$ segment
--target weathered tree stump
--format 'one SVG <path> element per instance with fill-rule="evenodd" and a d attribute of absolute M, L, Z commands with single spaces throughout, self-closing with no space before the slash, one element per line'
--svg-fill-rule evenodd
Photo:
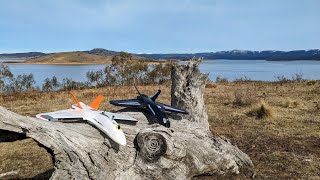
<path fill-rule="evenodd" d="M 187 119 L 177 120 L 171 120 L 171 127 L 167 128 L 157 124 L 150 124 L 148 120 L 144 114 L 140 112 L 120 112 L 129 115 L 139 120 L 138 124 L 121 124 L 122 128 L 126 135 L 127 141 L 127 146 L 119 146 L 94 127 L 86 123 L 68 123 L 48 122 L 29 117 L 25 117 L 9 111 L 4 108 L 0 107 L 0 129 L 21 133 L 32 138 L 51 151 L 54 161 L 54 166 L 55 170 L 52 175 L 52 179 L 149 179 L 189 179 L 195 176 L 203 174 L 211 174 L 219 176 L 234 174 L 239 174 L 241 168 L 250 169 L 253 165 L 249 157 L 244 153 L 225 139 L 218 137 L 214 137 L 204 124 L 208 117 L 202 114 L 196 121 Z M 189 76 L 189 86 L 179 86 L 183 88 L 187 87 L 191 88 L 185 92 L 190 94 L 184 96 L 181 91 L 175 98 L 182 98 L 180 105 L 186 103 L 186 98 L 202 98 L 203 89 L 201 89 L 206 81 L 206 77 L 196 73 L 191 73 L 192 77 Z M 198 102 L 200 105 L 204 99 L 193 99 L 192 103 Z M 196 79 L 201 79 L 201 84 L 196 89 Z M 192 114 L 196 112 L 188 107 L 188 110 L 192 113 L 190 117 L 197 118 Z M 195 90 L 201 95 L 195 95 L 189 90 Z M 179 68 L 176 72 L 182 72 Z M 179 81 L 177 76 L 175 82 Z M 190 69 L 190 64 L 186 70 Z M 205 112 L 202 108 L 201 113 Z"/>
<path fill-rule="evenodd" d="M 181 65 L 177 64 L 172 70 L 171 77 L 172 81 L 171 98 L 171 105 L 185 109 L 189 112 L 189 115 L 184 115 L 183 117 L 188 120 L 196 122 L 201 123 L 208 128 L 209 126 L 208 122 L 208 118 L 205 106 L 203 97 L 205 89 L 205 86 L 208 80 L 208 74 L 202 74 L 199 69 L 199 65 L 201 61 L 200 59 L 191 61 L 188 65 Z"/>

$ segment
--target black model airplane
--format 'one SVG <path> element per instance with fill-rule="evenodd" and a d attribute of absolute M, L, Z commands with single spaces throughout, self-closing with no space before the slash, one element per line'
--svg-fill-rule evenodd
<path fill-rule="evenodd" d="M 165 111 L 168 111 L 178 113 L 187 114 L 189 113 L 185 110 L 177 108 L 161 103 L 155 101 L 160 94 L 162 90 L 158 90 L 154 95 L 150 97 L 144 94 L 140 93 L 136 86 L 135 87 L 139 95 L 136 99 L 120 100 L 114 100 L 110 101 L 110 104 L 112 104 L 116 106 L 122 106 L 130 108 L 135 108 L 144 109 L 146 110 L 157 119 L 158 123 L 165 126 L 166 127 L 170 127 L 170 122 Z"/>

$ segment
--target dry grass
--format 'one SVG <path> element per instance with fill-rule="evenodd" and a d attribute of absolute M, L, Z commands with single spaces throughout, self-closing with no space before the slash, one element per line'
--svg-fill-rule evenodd
<path fill-rule="evenodd" d="M 317 179 L 320 175 L 320 142 L 320 112 L 318 106 L 320 102 L 319 81 L 314 86 L 306 86 L 306 82 L 286 83 L 281 84 L 277 83 L 257 82 L 235 83 L 231 83 L 223 85 L 219 84 L 219 88 L 213 89 L 208 89 L 205 97 L 211 126 L 210 129 L 215 134 L 225 136 L 250 156 L 255 165 L 256 175 L 256 179 Z M 263 107 L 265 113 L 267 112 L 265 109 L 271 108 L 274 113 L 272 121 L 266 120 L 257 120 L 255 116 L 247 116 L 248 112 L 253 109 L 252 106 L 234 106 L 230 101 L 233 97 L 233 92 L 239 89 L 243 89 L 243 93 L 247 92 L 255 99 L 262 100 L 268 104 L 268 108 Z M 283 104 L 289 100 L 299 102 L 298 106 L 294 108 L 284 107 Z M 260 103 L 260 111 L 262 105 Z"/>
<path fill-rule="evenodd" d="M 44 148 L 40 147 L 33 139 L 27 138 L 28 139 L 19 140 L 12 142 L 0 142 L 0 175 L 1 175 L 0 179 L 4 178 L 5 179 L 12 179 L 31 178 L 52 170 L 53 166 L 52 158 Z M 4 175 L 4 173 L 8 173 L 8 175 Z"/>
<path fill-rule="evenodd" d="M 252 82 L 230 83 L 218 83 L 216 88 L 207 88 L 205 95 L 206 106 L 209 117 L 210 129 L 216 135 L 227 137 L 234 144 L 250 156 L 255 165 L 256 175 L 257 179 L 317 179 L 320 175 L 320 90 L 320 83 L 318 81 L 312 85 L 307 85 L 307 82 L 283 83 Z M 68 108 L 73 102 L 68 93 L 64 92 L 36 93 L 37 92 L 19 95 L 0 97 L 0 104 L 14 111 L 24 115 L 34 115 L 40 112 L 51 111 Z M 78 98 L 85 103 L 89 103 L 98 95 L 102 93 L 106 98 L 100 109 L 115 110 L 119 108 L 109 104 L 107 100 L 114 99 L 131 98 L 137 96 L 133 87 L 129 86 L 127 87 L 108 87 L 96 89 L 89 89 L 78 91 L 74 91 Z M 240 106 L 234 104 L 236 91 L 241 92 L 243 100 L 250 97 L 256 101 L 264 101 L 266 104 L 260 104 L 256 115 L 261 113 L 263 117 L 272 113 L 272 121 L 266 120 L 257 120 L 255 116 L 248 116 L 247 113 L 252 110 L 256 103 L 253 101 Z M 158 100 L 166 103 L 170 102 L 170 85 L 163 85 L 161 86 L 139 86 L 140 91 L 148 95 L 152 95 L 159 87 L 163 91 Z M 292 102 L 297 102 L 297 107 L 291 102 L 289 106 L 284 106 L 289 99 Z"/>

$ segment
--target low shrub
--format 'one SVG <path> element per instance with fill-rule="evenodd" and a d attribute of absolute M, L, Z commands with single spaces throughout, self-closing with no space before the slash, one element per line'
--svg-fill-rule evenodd
<path fill-rule="evenodd" d="M 219 75 L 216 77 L 216 82 L 219 83 L 225 83 L 229 82 L 228 78 L 227 77 L 223 77 Z"/>
<path fill-rule="evenodd" d="M 298 101 L 290 99 L 287 99 L 282 105 L 282 107 L 287 108 L 297 108 L 301 103 L 298 102 Z"/>
<path fill-rule="evenodd" d="M 275 114 L 274 110 L 266 103 L 266 102 L 262 101 L 251 110 L 246 114 L 249 116 L 253 116 L 257 118 L 258 119 L 264 119 L 273 118 Z"/>
<path fill-rule="evenodd" d="M 252 81 L 250 77 L 249 79 L 246 75 L 242 76 L 239 78 L 237 78 L 233 81 L 238 82 L 245 82 Z"/>
<path fill-rule="evenodd" d="M 246 106 L 251 105 L 255 103 L 257 103 L 258 100 L 256 99 L 254 95 L 248 93 L 244 93 L 239 90 L 238 90 L 234 92 L 234 98 L 233 105 L 238 106 Z"/>
<path fill-rule="evenodd" d="M 308 81 L 307 84 L 307 85 L 312 86 L 310 85 L 314 85 L 318 82 L 314 80 L 310 80 L 312 81 Z"/>
<path fill-rule="evenodd" d="M 208 82 L 205 87 L 206 88 L 216 88 L 217 86 L 218 85 L 212 82 Z"/>

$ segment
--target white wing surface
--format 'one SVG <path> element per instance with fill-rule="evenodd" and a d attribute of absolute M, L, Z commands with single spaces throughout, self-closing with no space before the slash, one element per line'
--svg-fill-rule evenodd
<path fill-rule="evenodd" d="M 43 113 L 39 114 L 36 115 L 37 118 L 50 121 L 62 121 L 83 120 L 84 114 L 85 113 L 81 110 L 77 109 L 66 109 L 68 110 L 63 110 L 52 112 Z"/>
<path fill-rule="evenodd" d="M 110 118 L 111 120 L 112 118 L 115 120 L 132 121 L 136 122 L 139 120 L 135 120 L 137 119 L 131 117 L 127 115 L 115 113 L 101 111 L 101 114 L 106 116 Z"/>

